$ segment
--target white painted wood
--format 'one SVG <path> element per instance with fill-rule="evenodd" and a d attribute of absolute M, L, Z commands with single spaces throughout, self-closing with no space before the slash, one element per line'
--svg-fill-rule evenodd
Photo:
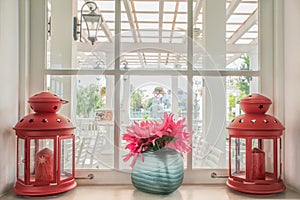
<path fill-rule="evenodd" d="M 203 131 L 204 137 L 209 145 L 222 151 L 226 152 L 226 104 L 226 88 L 225 79 L 217 75 L 216 77 L 204 77 L 205 89 L 204 96 Z M 205 60 L 205 68 L 214 69 L 220 69 L 225 68 L 226 64 L 225 54 L 226 56 L 226 29 L 225 25 L 226 13 L 226 0 L 206 0 L 204 4 L 204 13 L 206 13 L 203 18 L 204 20 L 204 46 L 209 56 Z M 225 157 L 223 157 L 219 167 L 227 167 Z M 213 14 L 218 12 L 218 15 Z"/>
<path fill-rule="evenodd" d="M 251 15 L 250 16 L 240 28 L 229 38 L 227 42 L 228 44 L 232 44 L 234 43 L 243 35 L 255 24 L 256 24 L 258 17 L 258 10 L 259 9 L 255 10 L 255 12 Z"/>
<path fill-rule="evenodd" d="M 120 37 L 121 1 L 116 1 L 115 8 L 115 34 L 114 43 L 101 43 L 93 50 L 95 51 L 99 48 L 108 50 L 105 52 L 114 53 L 114 63 L 115 69 L 106 71 L 98 70 L 72 70 L 68 69 L 62 70 L 54 70 L 50 69 L 43 71 L 46 74 L 61 75 L 96 74 L 113 75 L 115 87 L 114 106 L 115 111 L 114 138 L 115 149 L 114 162 L 115 170 L 111 172 L 101 171 L 97 171 L 95 180 L 91 183 L 103 183 L 107 182 L 116 183 L 130 183 L 129 174 L 122 175 L 117 171 L 120 167 L 120 151 L 119 153 L 120 131 L 119 126 L 121 121 L 120 100 L 120 91 L 121 75 L 155 75 L 159 76 L 166 75 L 170 75 L 175 77 L 179 74 L 188 77 L 188 102 L 192 102 L 192 82 L 193 76 L 208 76 L 206 80 L 213 79 L 213 76 L 225 76 L 242 75 L 261 76 L 260 71 L 251 71 L 247 72 L 231 71 L 224 70 L 225 65 L 225 23 L 226 17 L 225 0 L 222 0 L 221 5 L 219 0 L 210 1 L 210 9 L 214 11 L 212 15 L 215 15 L 215 9 L 220 10 L 221 16 L 209 16 L 218 18 L 215 24 L 211 23 L 207 25 L 217 28 L 210 27 L 206 33 L 210 38 L 204 42 L 209 42 L 208 49 L 212 54 L 215 61 L 220 68 L 216 69 L 212 68 L 208 68 L 208 70 L 197 70 L 193 71 L 193 40 L 191 39 L 183 44 L 173 44 L 123 43 L 122 50 L 128 51 L 139 48 L 143 49 L 147 48 L 149 51 L 162 52 L 167 51 L 174 52 L 174 49 L 179 52 L 185 52 L 187 44 L 188 54 L 188 70 L 134 70 L 124 71 L 120 70 Z M 210 178 L 210 174 L 211 170 L 196 170 L 192 169 L 192 154 L 188 154 L 187 174 L 184 183 L 217 183 L 224 182 L 224 180 Z M 222 100 L 214 107 L 211 109 L 224 110 L 225 95 L 224 91 L 218 92 L 220 88 L 217 85 L 223 85 L 224 78 L 217 78 L 216 91 L 213 91 L 214 99 Z M 195 16 L 193 9 L 192 0 L 188 0 L 188 38 L 193 38 L 193 22 L 192 20 Z M 188 103 L 188 117 L 187 121 L 189 130 L 192 128 L 192 103 Z M 233 44 L 227 46 L 230 51 L 235 52 L 240 48 L 246 51 L 247 45 L 237 45 Z M 79 43 L 79 50 L 90 51 L 84 43 Z M 78 175 L 91 173 L 89 169 L 82 172 L 78 172 Z M 215 125 L 220 129 L 224 128 L 225 124 L 221 124 Z M 227 173 L 226 169 L 217 172 L 220 174 Z M 272 13 L 272 9 L 267 9 L 268 16 Z M 38 59 L 39 64 L 43 63 L 45 59 Z M 221 113 L 220 117 L 224 122 L 224 113 Z M 44 82 L 38 78 L 36 84 Z M 82 180 L 81 183 L 88 183 L 88 180 Z M 216 143 L 217 146 L 225 145 L 225 141 L 223 144 Z M 212 38 L 218 34 L 217 40 Z M 42 52 L 40 47 L 34 46 L 36 48 Z M 224 133 L 220 133 L 220 137 L 224 137 Z M 254 46 L 248 45 L 249 49 Z M 34 29 L 39 30 L 40 26 Z M 158 48 L 163 49 L 163 51 L 158 50 Z M 221 23 L 222 27 L 218 27 Z M 220 130 L 214 130 L 217 132 Z"/>
<path fill-rule="evenodd" d="M 19 93 L 19 56 L 21 56 L 19 49 L 19 36 L 20 30 L 18 25 L 20 20 L 18 15 L 19 1 L 17 0 L 12 0 L 10 1 L 0 1 L 0 60 L 1 62 L 0 67 L 1 71 L 0 76 L 0 91 L 1 95 L 0 102 L 0 149 L 1 147 L 0 156 L 0 197 L 9 191 L 14 185 L 16 178 L 16 143 L 14 130 L 12 129 L 19 119 L 18 115 Z"/>
<path fill-rule="evenodd" d="M 295 24 L 299 24 L 300 16 L 299 8 L 300 6 L 300 1 L 294 0 L 288 0 L 283 3 L 284 11 L 283 9 L 284 17 L 284 60 L 284 96 L 284 120 L 286 129 L 284 138 L 285 140 L 284 151 L 285 149 L 284 158 L 285 158 L 284 163 L 285 167 L 284 171 L 286 184 L 295 190 L 300 192 L 300 182 L 298 176 L 300 165 L 300 159 L 299 155 L 300 149 L 299 140 L 300 142 L 300 136 L 299 132 L 300 128 L 299 118 L 300 108 L 299 100 L 300 98 L 300 94 L 298 88 L 300 84 L 300 67 L 300 55 L 299 57 L 300 47 L 299 45 L 300 41 L 300 27 Z"/>
<path fill-rule="evenodd" d="M 261 70 L 260 87 L 260 92 L 264 95 L 268 97 L 273 100 L 274 98 L 274 93 L 273 95 L 274 87 L 274 50 L 273 52 L 274 46 L 274 27 L 273 25 L 274 21 L 273 17 L 274 1 L 259 1 L 259 29 L 260 30 L 259 35 L 259 69 Z M 273 104 L 269 110 L 269 113 L 273 113 Z"/>
<path fill-rule="evenodd" d="M 34 0 L 30 0 L 30 75 L 29 73 L 30 87 L 29 94 L 30 96 L 39 92 L 43 91 L 46 87 L 46 82 L 44 78 L 44 71 L 46 67 L 46 55 L 47 27 L 46 6 L 46 1 Z"/>
<path fill-rule="evenodd" d="M 30 30 L 29 26 L 30 20 L 30 2 L 28 1 L 20 1 L 19 4 L 19 14 L 20 12 L 19 21 L 19 27 L 20 33 L 24 33 L 23 34 L 19 34 L 19 110 L 19 118 L 28 114 L 29 110 L 29 106 L 27 102 L 27 101 L 29 97 L 29 79 L 30 61 L 30 52 L 27 50 L 30 49 Z"/>
<path fill-rule="evenodd" d="M 228 20 L 233 13 L 237 7 L 241 2 L 241 0 L 232 0 L 229 5 L 226 12 L 226 20 Z"/>

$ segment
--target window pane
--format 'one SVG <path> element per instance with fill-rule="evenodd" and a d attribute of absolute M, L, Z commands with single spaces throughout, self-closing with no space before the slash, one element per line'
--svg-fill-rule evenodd
<path fill-rule="evenodd" d="M 78 169 L 82 168 L 105 169 L 113 167 L 114 145 L 114 135 L 113 118 L 114 98 L 113 92 L 114 90 L 114 76 L 98 75 L 78 75 L 76 76 L 48 76 L 47 81 L 48 89 L 64 99 L 69 100 L 69 103 L 62 106 L 60 113 L 70 117 L 76 128 L 76 168 Z"/>
<path fill-rule="evenodd" d="M 134 121 L 139 122 L 147 120 L 155 120 L 160 121 L 163 116 L 164 112 L 173 113 L 176 120 L 186 117 L 187 107 L 187 82 L 186 77 L 182 76 L 178 77 L 166 76 L 133 76 L 125 75 L 121 77 L 121 134 L 126 133 L 126 126 L 132 125 Z M 128 168 L 130 162 L 125 163 L 122 161 L 123 155 L 129 153 L 125 149 L 126 143 L 123 141 L 121 136 L 121 156 L 120 163 L 121 168 Z"/>
<path fill-rule="evenodd" d="M 94 9 L 94 5 L 90 3 L 85 4 L 86 1 L 78 0 L 77 4 L 70 0 L 65 1 L 55 0 L 48 0 L 48 19 L 50 32 L 49 33 L 47 44 L 47 53 L 48 61 L 47 68 L 54 69 L 112 69 L 114 66 L 114 29 L 115 19 L 114 14 L 115 6 L 115 2 L 110 0 L 99 1 L 95 1 L 98 8 L 95 12 L 97 14 L 101 14 L 103 21 L 99 28 L 94 44 L 92 46 L 91 37 L 92 32 L 91 25 L 96 27 L 96 23 L 89 23 L 89 31 L 87 27 L 87 24 L 81 16 L 81 8 L 82 10 L 82 14 L 87 14 L 91 12 L 89 8 L 90 6 Z M 75 21 L 73 16 L 77 16 L 77 27 L 74 27 Z M 78 38 L 76 42 L 74 35 Z"/>
<path fill-rule="evenodd" d="M 200 5 L 201 0 L 194 0 L 194 19 L 198 19 L 193 23 L 194 37 L 194 68 L 198 69 L 224 69 L 247 70 L 259 70 L 258 61 L 258 0 L 237 3 L 237 1 L 224 1 L 208 1 L 206 4 L 205 9 Z M 218 15 L 213 14 L 208 11 L 214 10 L 214 13 L 218 13 Z M 247 64 L 243 64 L 246 60 Z"/>
<path fill-rule="evenodd" d="M 227 91 L 226 90 L 227 100 L 227 125 L 233 119 L 238 116 L 242 114 L 243 114 L 239 104 L 238 103 L 239 100 L 248 95 L 254 93 L 258 93 L 258 78 L 256 77 L 244 76 L 236 77 L 238 76 L 233 76 L 231 77 L 227 77 L 226 81 L 226 85 Z"/>
<path fill-rule="evenodd" d="M 251 93 L 258 93 L 258 78 L 256 77 L 235 76 L 223 78 L 224 77 L 205 77 L 195 76 L 193 79 L 193 127 L 194 133 L 193 148 L 193 168 L 227 168 L 228 158 L 228 133 L 226 128 L 232 119 L 242 114 L 238 101 L 243 97 Z M 225 95 L 227 97 L 225 98 L 219 94 Z"/>
<path fill-rule="evenodd" d="M 187 61 L 186 57 L 187 49 L 186 35 L 187 25 L 187 2 L 185 1 L 176 2 L 160 1 L 154 0 L 145 2 L 124 0 L 121 2 L 122 6 L 122 12 L 126 13 L 126 17 L 122 15 L 121 34 L 121 63 L 127 63 L 122 66 L 121 64 L 121 69 L 133 69 L 137 68 L 154 69 L 160 68 L 187 69 Z"/>

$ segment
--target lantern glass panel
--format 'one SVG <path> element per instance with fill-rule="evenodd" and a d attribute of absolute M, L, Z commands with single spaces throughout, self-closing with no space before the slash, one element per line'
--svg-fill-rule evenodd
<path fill-rule="evenodd" d="M 230 175 L 245 179 L 246 163 L 246 140 L 242 138 L 231 138 L 231 166 L 232 174 Z"/>
<path fill-rule="evenodd" d="M 30 142 L 30 182 L 36 184 L 48 184 L 56 181 L 55 176 L 55 154 L 54 139 L 31 139 Z"/>
<path fill-rule="evenodd" d="M 62 139 L 61 142 L 61 162 L 60 171 L 61 169 L 60 176 L 60 180 L 63 180 L 68 178 L 73 177 L 73 138 L 69 138 L 65 139 Z"/>
<path fill-rule="evenodd" d="M 265 165 L 266 175 L 267 180 L 272 179 L 274 179 L 274 146 L 273 139 L 264 139 L 263 142 L 263 149 L 265 153 Z M 276 175 L 277 177 L 277 173 L 276 171 Z"/>
<path fill-rule="evenodd" d="M 24 139 L 20 138 L 18 138 L 18 179 L 22 181 L 24 181 L 24 177 L 25 163 L 25 143 Z"/>

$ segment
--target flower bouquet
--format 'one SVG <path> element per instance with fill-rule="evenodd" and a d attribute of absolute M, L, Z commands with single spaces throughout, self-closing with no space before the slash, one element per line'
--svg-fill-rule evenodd
<path fill-rule="evenodd" d="M 184 124 L 185 118 L 181 119 L 176 122 L 173 119 L 173 114 L 164 113 L 164 117 L 161 123 L 154 121 L 144 121 L 139 123 L 135 122 L 132 126 L 127 127 L 127 133 L 123 135 L 123 140 L 128 142 L 126 148 L 131 151 L 124 157 L 124 161 L 129 161 L 132 157 L 132 161 L 130 165 L 133 168 L 131 176 L 134 186 L 139 190 L 151 193 L 162 194 L 167 194 L 173 192 L 182 184 L 184 168 L 183 165 L 183 154 L 190 152 L 191 146 L 191 137 L 194 132 L 188 132 L 185 130 L 186 126 Z"/>

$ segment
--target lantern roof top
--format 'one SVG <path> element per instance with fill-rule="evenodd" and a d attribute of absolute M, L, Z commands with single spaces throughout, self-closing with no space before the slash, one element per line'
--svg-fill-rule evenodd
<path fill-rule="evenodd" d="M 75 129 L 75 127 L 71 121 L 71 120 L 64 116 L 56 113 L 33 113 L 35 114 L 31 114 L 24 117 L 16 124 L 14 128 L 15 130 L 34 131 L 59 130 Z"/>
<path fill-rule="evenodd" d="M 246 114 L 239 116 L 231 121 L 231 122 L 227 128 L 230 129 L 234 129 L 244 131 L 280 131 L 284 130 L 284 126 L 274 117 L 270 115 L 264 114 Z"/>
<path fill-rule="evenodd" d="M 55 94 L 54 94 L 50 92 L 42 92 L 37 94 L 36 94 L 30 97 L 28 101 L 28 103 L 37 103 L 37 102 L 39 103 L 44 102 L 42 103 L 57 102 L 63 102 L 66 100 L 63 100 Z"/>
<path fill-rule="evenodd" d="M 274 117 L 265 113 L 269 108 L 272 103 L 270 99 L 262 95 L 258 94 L 253 94 L 245 97 L 239 101 L 241 107 L 245 114 L 239 116 L 232 120 L 227 128 L 230 130 L 235 129 L 233 130 L 246 131 L 251 131 L 250 135 L 257 134 L 263 134 L 259 131 L 269 131 L 265 133 L 270 135 L 270 131 L 280 131 L 284 130 L 284 126 Z M 241 135 L 245 135 L 242 132 Z M 281 134 L 283 133 L 279 133 L 279 135 Z"/>
<path fill-rule="evenodd" d="M 63 100 L 56 95 L 50 92 L 41 92 L 30 97 L 28 101 L 31 107 L 36 113 L 30 114 L 24 117 L 15 125 L 14 129 L 18 131 L 34 131 L 61 130 L 76 129 L 71 120 L 66 117 L 67 116 L 61 115 L 56 113 L 60 108 L 62 104 L 67 103 L 67 101 Z"/>
<path fill-rule="evenodd" d="M 268 98 L 260 94 L 251 94 L 241 99 L 239 103 L 251 104 L 254 103 L 268 104 L 272 104 L 272 101 Z"/>

